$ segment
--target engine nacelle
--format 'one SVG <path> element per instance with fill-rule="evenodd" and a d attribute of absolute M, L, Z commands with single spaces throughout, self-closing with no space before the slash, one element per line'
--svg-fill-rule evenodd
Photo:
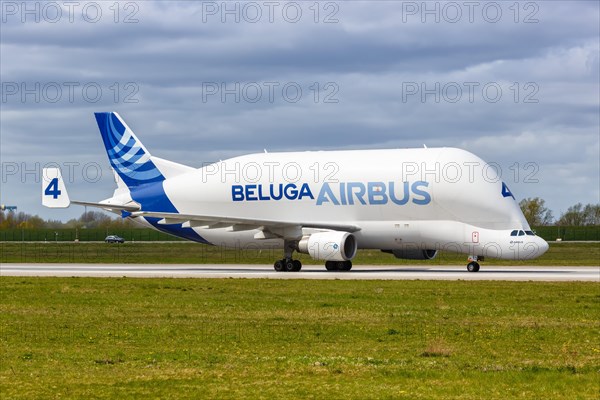
<path fill-rule="evenodd" d="M 316 233 L 303 237 L 298 244 L 298 252 L 308 254 L 314 259 L 318 260 L 333 261 L 346 261 L 354 258 L 357 250 L 357 243 L 355 237 L 348 232 L 332 231 L 330 232 L 324 232 Z"/>
<path fill-rule="evenodd" d="M 384 252 L 391 253 L 397 258 L 401 259 L 422 260 L 429 260 L 435 258 L 437 254 L 437 250 L 408 249 L 397 249 L 393 250 L 383 250 Z"/>

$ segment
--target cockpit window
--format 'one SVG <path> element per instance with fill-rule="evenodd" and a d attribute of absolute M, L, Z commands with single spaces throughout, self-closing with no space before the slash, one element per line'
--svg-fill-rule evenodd
<path fill-rule="evenodd" d="M 524 235 L 531 236 L 536 236 L 535 232 L 530 230 L 525 231 L 521 230 L 512 230 L 510 234 L 510 236 L 526 236 Z"/>

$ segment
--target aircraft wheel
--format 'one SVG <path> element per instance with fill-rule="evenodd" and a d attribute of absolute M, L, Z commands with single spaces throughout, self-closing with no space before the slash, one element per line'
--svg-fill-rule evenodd
<path fill-rule="evenodd" d="M 477 272 L 480 270 L 480 266 L 477 262 L 473 261 L 467 265 L 467 270 L 470 272 Z"/>
<path fill-rule="evenodd" d="M 298 260 L 293 260 L 294 267 L 293 271 L 297 272 L 301 270 L 302 266 L 301 262 Z"/>
<path fill-rule="evenodd" d="M 283 260 L 277 260 L 274 264 L 274 269 L 279 272 L 284 270 L 284 264 Z"/>
<path fill-rule="evenodd" d="M 294 260 L 289 259 L 284 261 L 284 268 L 286 272 L 293 272 L 295 269 L 295 265 Z"/>
<path fill-rule="evenodd" d="M 327 261 L 325 264 L 326 269 L 329 271 L 350 271 L 352 267 L 352 262 L 350 261 Z"/>

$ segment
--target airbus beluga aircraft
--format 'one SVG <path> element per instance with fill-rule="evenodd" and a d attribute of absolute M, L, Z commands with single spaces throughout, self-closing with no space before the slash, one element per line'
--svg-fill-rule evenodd
<path fill-rule="evenodd" d="M 52 208 L 64 208 L 74 204 L 98 207 L 167 233 L 197 242 L 231 248 L 282 249 L 283 257 L 273 263 L 276 271 L 300 271 L 301 263 L 293 258 L 293 252 L 308 253 L 313 259 L 325 261 L 326 270 L 349 271 L 358 249 L 378 249 L 404 259 L 433 259 L 440 250 L 468 254 L 468 271 L 477 272 L 484 257 L 520 260 L 536 258 L 548 250 L 548 244 L 533 233 L 508 187 L 490 171 L 490 165 L 469 152 L 454 148 L 437 148 L 264 153 L 246 155 L 207 165 L 197 169 L 153 156 L 116 112 L 102 112 L 95 115 L 117 184 L 114 196 L 99 202 L 70 201 L 59 168 L 44 168 L 42 187 L 42 204 Z"/>

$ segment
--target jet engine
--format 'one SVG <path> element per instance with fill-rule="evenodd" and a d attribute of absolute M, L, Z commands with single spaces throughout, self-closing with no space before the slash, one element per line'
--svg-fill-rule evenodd
<path fill-rule="evenodd" d="M 348 261 L 355 257 L 357 249 L 357 243 L 355 237 L 351 234 L 347 232 L 333 231 L 328 232 L 321 232 L 312 234 L 301 239 L 298 244 L 298 252 L 308 254 L 314 259 L 318 260 L 333 261 Z"/>

